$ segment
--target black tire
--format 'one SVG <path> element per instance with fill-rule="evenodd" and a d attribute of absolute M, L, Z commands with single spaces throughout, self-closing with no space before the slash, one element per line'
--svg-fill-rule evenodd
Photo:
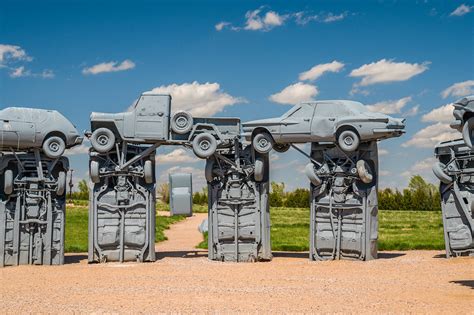
<path fill-rule="evenodd" d="M 362 160 L 358 160 L 356 164 L 357 173 L 362 182 L 366 184 L 370 184 L 373 180 L 373 175 L 371 169 L 369 165 L 366 161 Z"/>
<path fill-rule="evenodd" d="M 153 164 L 151 160 L 146 160 L 144 164 L 144 179 L 146 184 L 150 184 L 153 183 L 154 173 L 153 168 Z"/>
<path fill-rule="evenodd" d="M 10 195 L 13 191 L 14 186 L 13 183 L 14 183 L 13 172 L 12 170 L 6 170 L 4 173 L 4 192 L 6 195 Z"/>
<path fill-rule="evenodd" d="M 205 159 L 213 155 L 215 152 L 217 148 L 217 141 L 215 137 L 211 134 L 209 133 L 201 133 L 195 137 L 192 143 L 193 151 L 199 158 Z"/>
<path fill-rule="evenodd" d="M 178 134 L 185 134 L 192 130 L 193 124 L 193 118 L 191 114 L 185 111 L 179 111 L 174 114 L 170 122 L 172 131 Z"/>
<path fill-rule="evenodd" d="M 62 172 L 59 172 L 57 181 L 56 194 L 58 196 L 62 196 L 65 194 L 66 190 L 66 182 L 67 178 L 66 177 L 66 173 L 61 171 Z"/>
<path fill-rule="evenodd" d="M 344 151 L 348 152 L 352 152 L 356 150 L 357 150 L 358 147 L 360 142 L 360 139 L 356 132 L 352 130 L 348 129 L 346 129 L 339 133 L 338 139 L 337 139 L 339 147 Z"/>
<path fill-rule="evenodd" d="M 214 178 L 214 171 L 213 171 L 215 163 L 215 159 L 213 158 L 206 160 L 205 173 L 205 177 L 207 182 L 212 182 Z"/>
<path fill-rule="evenodd" d="M 260 182 L 263 181 L 265 173 L 265 165 L 263 159 L 259 158 L 258 157 L 255 161 L 254 176 L 254 178 L 256 182 Z"/>
<path fill-rule="evenodd" d="M 474 124 L 474 117 L 470 117 L 464 124 L 462 130 L 462 135 L 465 142 L 468 147 L 472 149 L 473 148 L 474 136 L 473 138 Z"/>
<path fill-rule="evenodd" d="M 46 156 L 52 159 L 55 159 L 60 157 L 63 155 L 66 148 L 66 145 L 64 141 L 61 137 L 55 136 L 51 136 L 46 139 L 43 143 L 42 148 L 43 151 Z"/>
<path fill-rule="evenodd" d="M 99 169 L 99 162 L 94 160 L 90 162 L 90 167 L 89 171 L 90 177 L 92 182 L 96 184 L 100 182 Z"/>
<path fill-rule="evenodd" d="M 114 147 L 116 139 L 114 134 L 110 129 L 106 128 L 99 128 L 93 132 L 90 138 L 91 144 L 94 149 L 95 150 L 100 153 L 106 153 L 108 152 Z"/>
<path fill-rule="evenodd" d="M 273 148 L 276 152 L 280 153 L 284 153 L 288 151 L 290 147 L 290 144 L 275 143 L 273 144 Z"/>
<path fill-rule="evenodd" d="M 453 182 L 453 178 L 445 172 L 445 167 L 446 167 L 443 163 L 439 162 L 436 162 L 433 166 L 432 168 L 433 172 L 438 179 L 443 183 L 445 184 L 449 184 Z"/>
<path fill-rule="evenodd" d="M 305 173 L 308 178 L 310 181 L 314 186 L 318 186 L 321 185 L 322 181 L 320 177 L 316 174 L 315 170 L 314 165 L 313 163 L 308 163 L 305 168 Z"/>
<path fill-rule="evenodd" d="M 252 141 L 252 144 L 254 148 L 258 153 L 265 154 L 269 153 L 272 149 L 273 147 L 274 141 L 271 135 L 267 132 L 263 132 L 255 135 Z"/>

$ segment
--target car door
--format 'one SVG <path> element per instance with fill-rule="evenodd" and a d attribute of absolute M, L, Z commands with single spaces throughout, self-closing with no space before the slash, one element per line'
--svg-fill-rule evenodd
<path fill-rule="evenodd" d="M 338 113 L 338 109 L 339 105 L 334 103 L 324 102 L 318 102 L 315 109 L 314 115 L 311 126 L 311 141 L 333 141 L 335 138 L 334 131 L 334 127 L 337 122 Z"/>
<path fill-rule="evenodd" d="M 167 140 L 169 132 L 170 108 L 170 95 L 142 95 L 135 109 L 135 137 L 147 140 Z"/>
<path fill-rule="evenodd" d="M 0 121 L 0 147 L 10 147 L 18 149 L 31 147 L 35 145 L 35 125 L 31 120 L 30 109 L 16 108 L 8 108 L 1 112 Z"/>
<path fill-rule="evenodd" d="M 314 108 L 314 104 L 304 103 L 300 105 L 300 107 L 286 117 L 282 118 L 281 131 L 281 141 L 285 143 L 293 142 L 296 143 L 302 143 L 310 141 L 311 135 L 311 124 L 313 116 Z"/>

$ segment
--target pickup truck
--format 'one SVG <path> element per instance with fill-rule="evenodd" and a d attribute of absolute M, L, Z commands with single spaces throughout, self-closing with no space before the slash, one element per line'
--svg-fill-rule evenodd
<path fill-rule="evenodd" d="M 178 111 L 171 116 L 171 96 L 164 94 L 153 94 L 143 93 L 132 108 L 126 112 L 110 114 L 93 112 L 90 117 L 91 127 L 90 141 L 93 149 L 100 153 L 106 153 L 113 149 L 116 144 L 123 142 L 140 144 L 167 145 L 191 145 L 196 156 L 205 159 L 213 155 L 218 147 L 225 147 L 233 144 L 233 139 L 240 137 L 240 118 L 203 118 L 193 117 L 190 113 L 183 111 Z"/>

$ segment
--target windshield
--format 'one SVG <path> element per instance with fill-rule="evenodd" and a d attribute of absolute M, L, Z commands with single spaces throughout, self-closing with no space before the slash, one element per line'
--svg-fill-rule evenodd
<path fill-rule="evenodd" d="M 293 107 L 288 111 L 281 116 L 282 118 L 286 118 L 290 116 L 302 106 L 299 105 L 297 105 Z"/>

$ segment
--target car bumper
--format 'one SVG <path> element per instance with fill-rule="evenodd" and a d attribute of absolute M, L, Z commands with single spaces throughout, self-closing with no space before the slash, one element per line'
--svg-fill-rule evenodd
<path fill-rule="evenodd" d="M 77 137 L 74 142 L 74 145 L 77 145 L 82 144 L 83 140 L 83 137 Z"/>
<path fill-rule="evenodd" d="M 462 121 L 460 120 L 456 120 L 450 124 L 450 127 L 456 130 L 461 131 L 462 125 Z"/>
<path fill-rule="evenodd" d="M 380 129 L 373 129 L 373 132 L 375 136 L 383 136 L 398 137 L 404 134 L 406 131 L 402 129 L 383 128 L 378 128 Z"/>

